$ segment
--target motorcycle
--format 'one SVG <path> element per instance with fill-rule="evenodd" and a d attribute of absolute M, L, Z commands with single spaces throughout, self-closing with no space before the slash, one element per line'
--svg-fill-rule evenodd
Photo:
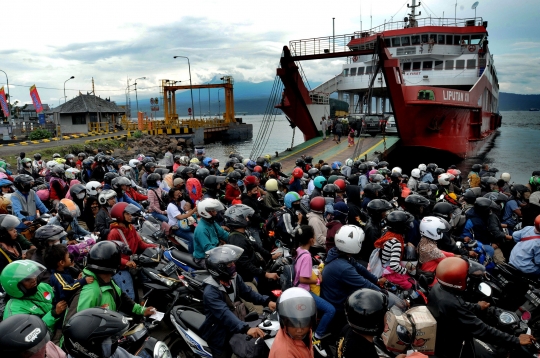
<path fill-rule="evenodd" d="M 167 345 L 162 341 L 160 341 L 155 338 L 150 336 L 150 332 L 159 325 L 160 321 L 143 318 L 141 322 L 137 323 L 130 327 L 118 341 L 119 346 L 123 348 L 130 353 L 139 357 L 168 358 L 172 356 Z M 131 320 L 131 317 L 126 319 Z"/>
<path fill-rule="evenodd" d="M 26 229 L 20 232 L 26 239 L 30 241 L 33 237 L 36 230 L 42 226 L 47 225 L 48 222 L 52 215 L 48 214 L 43 214 L 38 217 L 35 218 L 31 223 L 32 224 L 27 225 L 27 229 Z M 25 216 L 26 217 L 30 216 L 30 214 L 29 213 L 25 211 L 21 211 L 20 214 Z M 23 219 L 23 221 L 25 220 L 27 219 Z"/>

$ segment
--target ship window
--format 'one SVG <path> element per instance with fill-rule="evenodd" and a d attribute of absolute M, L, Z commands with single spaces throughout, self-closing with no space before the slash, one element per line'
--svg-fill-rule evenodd
<path fill-rule="evenodd" d="M 421 37 L 421 42 L 424 43 L 428 43 L 429 39 L 429 34 L 422 34 Z"/>
<path fill-rule="evenodd" d="M 344 69 L 343 72 L 343 76 L 346 77 L 348 76 L 349 69 Z"/>
<path fill-rule="evenodd" d="M 421 68 L 421 62 L 413 62 L 413 70 L 420 70 Z"/>
<path fill-rule="evenodd" d="M 359 67 L 357 73 L 358 77 L 359 75 L 363 75 L 364 74 L 364 70 L 365 68 L 363 67 Z"/>
<path fill-rule="evenodd" d="M 446 44 L 451 45 L 452 45 L 453 41 L 453 36 L 451 35 L 446 35 Z"/>
<path fill-rule="evenodd" d="M 455 35 L 454 38 L 454 45 L 460 45 L 461 43 L 461 36 L 457 35 Z"/>
<path fill-rule="evenodd" d="M 453 70 L 454 66 L 454 60 L 446 60 L 445 63 L 445 70 Z"/>
<path fill-rule="evenodd" d="M 410 39 L 407 35 L 407 37 L 401 37 L 401 45 L 404 46 L 409 46 L 410 44 Z"/>
<path fill-rule="evenodd" d="M 391 43 L 390 39 L 386 39 L 388 38 L 384 39 L 385 46 L 387 47 L 391 47 Z"/>
<path fill-rule="evenodd" d="M 420 43 L 420 36 L 418 35 L 414 35 L 412 36 L 411 37 L 411 45 L 419 45 Z"/>
<path fill-rule="evenodd" d="M 433 62 L 431 61 L 424 61 L 423 64 L 423 70 L 427 71 L 428 70 L 432 70 L 433 66 Z"/>
<path fill-rule="evenodd" d="M 445 35 L 437 35 L 437 44 L 441 44 L 444 45 L 445 43 Z"/>
<path fill-rule="evenodd" d="M 435 100 L 435 96 L 433 91 L 431 90 L 422 90 L 418 92 L 417 100 Z"/>
<path fill-rule="evenodd" d="M 465 67 L 465 60 L 456 60 L 456 69 L 461 70 L 459 69 L 464 69 Z"/>
<path fill-rule="evenodd" d="M 356 76 L 356 70 L 358 69 L 354 68 L 351 68 L 350 71 L 350 76 Z"/>
<path fill-rule="evenodd" d="M 411 69 L 411 62 L 405 62 L 407 63 L 403 63 L 403 71 L 410 71 Z"/>
<path fill-rule="evenodd" d="M 367 66 L 366 69 L 365 74 L 371 74 L 372 72 L 372 66 Z"/>
<path fill-rule="evenodd" d="M 462 41 L 464 41 L 464 45 L 469 45 L 470 43 L 470 35 L 463 35 L 462 37 Z"/>
<path fill-rule="evenodd" d="M 479 45 L 481 40 L 483 39 L 483 35 L 471 35 L 471 43 L 477 45 Z"/>
<path fill-rule="evenodd" d="M 467 69 L 475 69 L 476 67 L 476 59 L 468 59 L 467 62 Z"/>
<path fill-rule="evenodd" d="M 435 61 L 435 70 L 443 70 L 443 61 Z"/>
<path fill-rule="evenodd" d="M 392 46 L 395 47 L 399 47 L 400 45 L 400 39 L 399 37 L 396 37 L 391 39 L 392 41 Z"/>

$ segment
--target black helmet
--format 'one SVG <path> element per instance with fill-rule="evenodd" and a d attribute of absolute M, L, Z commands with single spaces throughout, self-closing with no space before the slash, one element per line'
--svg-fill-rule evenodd
<path fill-rule="evenodd" d="M 320 170 L 321 175 L 328 179 L 329 176 L 331 175 L 332 169 L 329 165 L 323 165 Z"/>
<path fill-rule="evenodd" d="M 474 204 L 474 209 L 476 214 L 481 215 L 487 215 L 490 213 L 490 209 L 492 204 L 492 200 L 482 197 L 478 197 L 480 198 L 477 198 Z"/>
<path fill-rule="evenodd" d="M 377 164 L 377 168 L 387 168 L 389 165 L 390 164 L 386 161 L 381 161 Z"/>
<path fill-rule="evenodd" d="M 227 175 L 227 181 L 232 183 L 236 183 L 240 180 L 242 179 L 242 175 L 237 171 L 235 170 L 231 172 Z"/>
<path fill-rule="evenodd" d="M 437 168 L 434 170 L 434 174 L 437 176 L 442 174 L 446 172 L 445 171 L 443 168 Z"/>
<path fill-rule="evenodd" d="M 278 313 L 281 328 L 289 327 L 300 328 L 313 327 L 316 322 L 316 317 L 317 311 L 315 301 L 309 292 L 299 287 L 292 287 L 283 292 L 276 303 L 276 310 Z"/>
<path fill-rule="evenodd" d="M 364 163 L 362 163 L 358 165 L 358 169 L 361 174 L 362 172 L 362 174 L 367 172 L 368 168 L 366 164 Z"/>
<path fill-rule="evenodd" d="M 478 173 L 481 169 L 482 168 L 480 164 L 474 164 L 473 166 L 472 164 L 471 171 L 476 172 Z"/>
<path fill-rule="evenodd" d="M 474 204 L 476 200 L 477 196 L 474 192 L 473 190 L 467 190 L 463 195 L 464 200 L 469 204 Z"/>
<path fill-rule="evenodd" d="M 249 218 L 256 212 L 252 208 L 246 205 L 241 204 L 237 204 L 230 207 L 226 210 L 224 214 L 225 226 L 232 229 L 235 228 L 246 228 L 249 224 Z"/>
<path fill-rule="evenodd" d="M 409 230 L 412 224 L 414 217 L 409 213 L 405 211 L 394 211 L 389 214 L 385 218 L 387 226 L 389 227 L 390 231 L 403 234 Z"/>
<path fill-rule="evenodd" d="M 369 183 L 365 186 L 364 191 L 364 195 L 369 198 L 372 199 L 378 198 L 377 197 L 379 192 L 383 190 L 383 187 L 379 184 L 373 183 Z"/>
<path fill-rule="evenodd" d="M 234 164 L 233 168 L 237 170 L 243 171 L 245 168 L 245 166 L 241 163 L 238 163 Z"/>
<path fill-rule="evenodd" d="M 313 178 L 313 179 L 318 176 L 320 171 L 318 171 L 320 170 L 316 168 L 312 168 L 308 170 L 308 173 L 309 177 Z"/>
<path fill-rule="evenodd" d="M 17 189 L 17 190 L 27 192 L 32 188 L 34 181 L 33 177 L 29 175 L 24 174 L 17 176 L 14 180 L 14 184 Z"/>
<path fill-rule="evenodd" d="M 147 186 L 150 187 L 158 187 L 158 183 L 156 183 L 162 179 L 160 174 L 156 173 L 152 173 L 147 176 Z"/>
<path fill-rule="evenodd" d="M 74 199 L 76 199 L 81 200 L 85 198 L 87 193 L 86 191 L 86 187 L 82 184 L 75 184 L 69 189 L 71 197 Z"/>
<path fill-rule="evenodd" d="M 42 157 L 40 153 L 35 153 L 34 156 L 35 160 L 41 160 Z"/>
<path fill-rule="evenodd" d="M 416 194 L 410 194 L 405 200 L 405 207 L 410 206 L 418 208 L 421 207 L 427 207 L 430 205 L 430 201 L 424 197 L 420 195 Z"/>
<path fill-rule="evenodd" d="M 313 157 L 308 155 L 308 156 L 305 157 L 304 160 L 306 164 L 312 164 L 313 158 Z"/>
<path fill-rule="evenodd" d="M 90 250 L 87 257 L 87 264 L 86 268 L 95 273 L 108 273 L 115 274 L 117 271 L 121 263 L 121 253 L 119 248 L 113 241 L 102 241 L 95 244 Z"/>
<path fill-rule="evenodd" d="M 206 263 L 207 269 L 211 275 L 217 282 L 222 281 L 227 282 L 236 276 L 229 265 L 237 261 L 245 250 L 235 245 L 224 244 L 226 245 L 219 246 L 206 252 Z"/>
<path fill-rule="evenodd" d="M 209 176 L 210 174 L 209 170 L 205 168 L 200 168 L 202 169 L 198 169 L 196 173 L 196 177 L 201 181 L 204 182 L 205 178 Z"/>
<path fill-rule="evenodd" d="M 432 213 L 433 215 L 444 219 L 449 222 L 450 220 L 450 215 L 455 209 L 455 207 L 451 204 L 447 202 L 438 202 L 433 208 Z"/>
<path fill-rule="evenodd" d="M 259 157 L 258 159 L 257 157 L 256 163 L 257 165 L 262 167 L 264 171 L 264 168 L 268 168 L 269 167 L 269 163 L 268 159 L 267 159 L 263 157 Z"/>
<path fill-rule="evenodd" d="M 281 172 L 282 168 L 282 167 L 281 163 L 277 162 L 272 162 L 274 163 L 270 164 L 270 170 L 271 168 L 274 172 L 278 173 Z"/>
<path fill-rule="evenodd" d="M 64 348 L 72 358 L 93 358 L 97 357 L 108 358 L 114 355 L 117 349 L 119 340 L 127 330 L 129 326 L 128 320 L 119 313 L 107 309 L 99 308 L 90 308 L 79 312 L 72 316 L 66 323 L 63 329 L 64 343 Z"/>
<path fill-rule="evenodd" d="M 182 171 L 183 171 L 185 167 L 184 165 L 180 165 L 176 170 L 174 176 L 175 180 L 177 178 L 181 178 L 182 176 Z"/>
<path fill-rule="evenodd" d="M 152 162 L 149 162 L 144 165 L 145 171 L 150 172 L 153 167 L 154 169 L 157 165 L 157 164 Z"/>
<path fill-rule="evenodd" d="M 181 173 L 181 177 L 186 180 L 189 179 L 189 174 L 195 174 L 197 169 L 196 169 L 192 167 L 188 166 L 189 167 L 184 167 L 184 168 Z"/>
<path fill-rule="evenodd" d="M 297 167 L 301 167 L 303 169 L 305 166 L 305 162 L 303 158 L 298 158 L 295 163 Z"/>
<path fill-rule="evenodd" d="M 58 165 L 54 167 L 53 167 L 51 171 L 51 175 L 55 177 L 61 178 L 64 177 L 65 173 L 65 171 L 63 167 Z"/>
<path fill-rule="evenodd" d="M 121 165 L 124 165 L 125 163 L 125 161 L 121 159 L 114 159 L 112 163 L 115 168 L 116 168 Z"/>
<path fill-rule="evenodd" d="M 81 152 L 79 153 L 78 154 L 79 159 L 81 156 L 83 159 L 87 157 L 86 153 L 85 152 Z"/>
<path fill-rule="evenodd" d="M 418 194 L 424 196 L 430 196 L 431 194 L 431 189 L 430 184 L 423 182 L 422 182 L 418 184 L 417 191 Z"/>
<path fill-rule="evenodd" d="M 39 228 L 35 231 L 34 236 L 33 242 L 35 243 L 37 247 L 43 248 L 47 246 L 49 241 L 54 241 L 61 240 L 67 236 L 67 232 L 61 226 L 53 225 L 44 225 Z"/>
<path fill-rule="evenodd" d="M 328 197 L 335 198 L 336 196 L 336 192 L 338 191 L 338 187 L 336 185 L 332 184 L 327 184 L 323 187 L 322 191 L 323 197 Z"/>
<path fill-rule="evenodd" d="M 82 164 L 83 164 L 83 168 L 88 169 L 90 169 L 92 165 L 94 162 L 93 160 L 87 159 L 85 160 L 84 160 Z"/>
<path fill-rule="evenodd" d="M 367 210 L 370 215 L 371 216 L 375 215 L 379 215 L 393 208 L 393 207 L 387 200 L 381 199 L 374 199 L 369 202 L 367 206 Z"/>
<path fill-rule="evenodd" d="M 159 167 L 154 170 L 154 173 L 156 173 L 162 176 L 162 177 L 169 173 L 169 169 L 163 168 L 159 168 Z"/>
<path fill-rule="evenodd" d="M 378 336 L 383 332 L 385 324 L 385 315 L 388 310 L 388 297 L 382 293 L 371 289 L 364 288 L 354 292 L 349 296 L 345 302 L 345 311 L 348 322 L 352 329 L 358 333 L 373 336 Z"/>
<path fill-rule="evenodd" d="M 38 315 L 22 314 L 17 314 L 7 318 L 0 323 L 0 345 L 3 354 L 7 357 L 12 357 L 33 356 L 45 346 L 50 340 L 48 329 L 43 320 Z M 23 355 L 24 352 L 32 354 Z"/>
<path fill-rule="evenodd" d="M 105 184 L 111 185 L 113 179 L 119 177 L 119 174 L 112 172 L 106 172 L 104 176 L 104 180 L 103 180 Z"/>
<path fill-rule="evenodd" d="M 437 164 L 433 163 L 429 163 L 426 167 L 427 171 L 430 172 L 434 173 L 437 168 L 438 168 Z"/>
<path fill-rule="evenodd" d="M 115 190 L 120 190 L 122 185 L 126 185 L 130 186 L 131 185 L 131 181 L 128 178 L 119 176 L 119 177 L 114 178 L 111 183 L 112 188 Z"/>
<path fill-rule="evenodd" d="M 212 190 L 216 190 L 218 184 L 225 182 L 226 178 L 227 177 L 221 176 L 209 175 L 204 179 L 203 186 L 208 189 Z"/>
<path fill-rule="evenodd" d="M 524 197 L 524 193 L 526 192 L 530 192 L 530 189 L 524 185 L 520 184 L 515 184 L 511 186 L 510 190 L 513 197 L 517 199 L 523 199 Z"/>

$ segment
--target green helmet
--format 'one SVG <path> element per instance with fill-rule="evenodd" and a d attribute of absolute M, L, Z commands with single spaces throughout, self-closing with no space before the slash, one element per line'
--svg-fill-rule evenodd
<path fill-rule="evenodd" d="M 338 179 L 340 178 L 336 175 L 331 175 L 328 179 L 327 184 L 332 184 Z"/>
<path fill-rule="evenodd" d="M 7 169 L 7 163 L 3 161 L 0 160 L 0 168 Z"/>
<path fill-rule="evenodd" d="M 540 185 L 540 176 L 535 176 L 537 175 L 533 176 L 532 176 L 529 181 L 529 184 L 537 186 Z"/>
<path fill-rule="evenodd" d="M 14 298 L 20 298 L 24 297 L 27 291 L 22 284 L 22 281 L 26 279 L 36 278 L 47 269 L 44 266 L 32 260 L 18 260 L 7 265 L 3 270 L 0 276 L 0 283 L 7 294 Z"/>
<path fill-rule="evenodd" d="M 20 161 L 24 164 L 33 161 L 29 158 L 25 158 Z"/>
<path fill-rule="evenodd" d="M 321 189 L 327 184 L 327 179 L 323 176 L 317 176 L 314 180 L 314 184 L 316 188 Z"/>

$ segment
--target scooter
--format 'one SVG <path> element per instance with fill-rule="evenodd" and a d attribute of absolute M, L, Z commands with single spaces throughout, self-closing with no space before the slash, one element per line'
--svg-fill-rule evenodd
<path fill-rule="evenodd" d="M 160 341 L 153 337 L 149 336 L 151 331 L 159 325 L 160 321 L 143 318 L 141 322 L 130 327 L 128 330 L 118 342 L 119 346 L 123 348 L 130 353 L 139 357 L 164 358 L 168 358 L 172 356 L 167 345 L 162 341 Z M 131 317 L 126 319 L 131 320 Z"/>

